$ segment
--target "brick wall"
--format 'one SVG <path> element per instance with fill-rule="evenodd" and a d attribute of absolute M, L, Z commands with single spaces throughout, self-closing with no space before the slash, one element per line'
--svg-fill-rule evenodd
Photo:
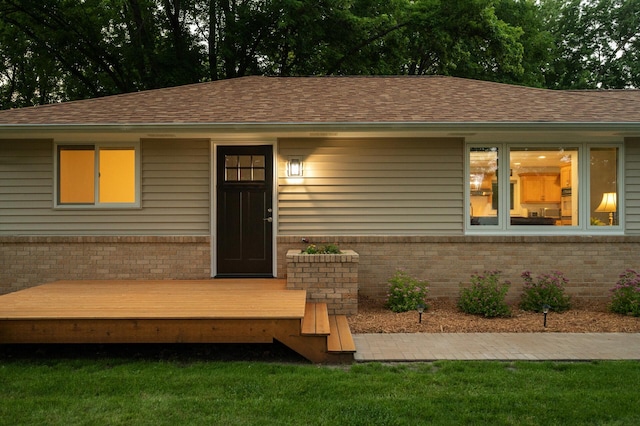
<path fill-rule="evenodd" d="M 586 236 L 528 236 L 392 237 L 338 237 L 311 238 L 314 243 L 336 243 L 343 249 L 351 249 L 359 253 L 358 274 L 358 294 L 381 299 L 386 292 L 387 282 L 398 268 L 420 279 L 429 281 L 431 297 L 457 297 L 460 283 L 468 283 L 470 274 L 487 270 L 501 270 L 503 277 L 513 283 L 508 297 L 512 300 L 519 296 L 522 285 L 520 274 L 527 269 L 534 275 L 560 270 L 569 280 L 567 292 L 576 297 L 607 298 L 619 275 L 627 269 L 640 269 L 640 237 Z M 0 294 L 62 279 L 207 279 L 211 276 L 210 237 L 0 237 Z M 278 277 L 287 278 L 287 250 L 304 248 L 301 237 L 278 237 Z"/>
<path fill-rule="evenodd" d="M 210 237 L 0 237 L 0 294 L 6 293 L 57 280 L 102 279 L 206 279 L 211 277 Z"/>
<path fill-rule="evenodd" d="M 288 250 L 286 255 L 287 273 L 287 289 L 303 289 L 307 291 L 307 300 L 313 302 L 326 303 L 330 315 L 340 314 L 345 315 L 357 315 L 358 295 L 358 276 L 359 254 L 351 250 L 343 250 L 341 254 L 302 254 L 299 249 Z"/>
<path fill-rule="evenodd" d="M 520 274 L 528 269 L 534 276 L 560 270 L 569 281 L 566 292 L 574 297 L 605 299 L 609 297 L 609 288 L 613 287 L 619 275 L 627 269 L 640 269 L 640 237 L 581 236 L 514 236 L 406 237 L 338 237 L 310 238 L 312 243 L 337 243 L 341 249 L 352 249 L 359 253 L 359 294 L 375 298 L 384 298 L 389 280 L 397 269 L 402 269 L 414 277 L 430 282 L 430 297 L 458 297 L 460 283 L 468 284 L 471 274 L 488 270 L 502 270 L 502 277 L 512 283 L 508 298 L 511 302 L 519 297 L 523 283 Z M 302 237 L 278 237 L 278 277 L 286 277 L 286 250 L 307 247 L 301 241 Z"/>

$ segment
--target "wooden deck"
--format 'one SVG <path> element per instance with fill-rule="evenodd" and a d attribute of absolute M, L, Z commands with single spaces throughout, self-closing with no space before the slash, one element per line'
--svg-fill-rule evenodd
<path fill-rule="evenodd" d="M 313 362 L 342 362 L 352 360 L 355 349 L 346 345 L 344 351 L 328 344 L 331 332 L 325 305 L 306 302 L 306 292 L 302 290 L 287 290 L 285 280 L 266 279 L 232 280 L 170 281 L 59 281 L 0 296 L 0 343 L 270 343 L 275 339 L 288 346 Z"/>

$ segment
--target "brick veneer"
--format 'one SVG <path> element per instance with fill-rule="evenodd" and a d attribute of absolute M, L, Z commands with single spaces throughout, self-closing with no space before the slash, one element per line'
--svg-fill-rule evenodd
<path fill-rule="evenodd" d="M 6 293 L 57 280 L 100 279 L 206 279 L 211 277 L 211 246 L 209 237 L 135 237 L 0 237 L 0 294 Z"/>
<path fill-rule="evenodd" d="M 314 243 L 336 243 L 343 249 L 353 249 L 359 254 L 358 271 L 358 294 L 380 299 L 385 296 L 388 280 L 398 268 L 418 278 L 430 282 L 430 297 L 457 297 L 460 283 L 468 283 L 470 274 L 487 270 L 501 270 L 503 277 L 513 283 L 508 297 L 512 300 L 518 296 L 522 287 L 521 273 L 527 269 L 535 275 L 559 270 L 570 280 L 566 290 L 571 296 L 603 299 L 609 297 L 609 288 L 613 287 L 620 273 L 629 268 L 640 270 L 640 236 L 536 236 L 378 237 L 336 237 L 311 238 Z M 211 274 L 211 238 L 206 236 L 164 237 L 0 237 L 0 294 L 62 279 L 208 279 Z M 307 245 L 300 242 L 302 236 L 278 237 L 278 278 L 287 277 L 287 252 L 292 249 L 301 249 Z"/>
<path fill-rule="evenodd" d="M 353 249 L 359 253 L 359 294 L 375 298 L 385 297 L 389 279 L 398 268 L 420 279 L 430 282 L 430 297 L 457 297 L 461 283 L 468 284 L 471 274 L 488 270 L 502 270 L 502 277 L 512 283 L 508 298 L 511 302 L 519 297 L 522 287 L 521 273 L 528 270 L 534 275 L 556 271 L 561 271 L 569 280 L 567 291 L 572 297 L 605 299 L 610 297 L 609 289 L 614 286 L 619 274 L 629 268 L 640 270 L 640 237 L 622 236 L 468 236 L 446 237 L 359 237 L 338 236 L 334 237 L 310 237 L 312 243 L 333 243 L 344 249 Z M 302 249 L 306 244 L 300 243 L 303 236 L 293 237 L 278 237 L 278 276 L 284 277 L 286 272 L 286 254 L 289 249 Z"/>
<path fill-rule="evenodd" d="M 315 302 L 326 303 L 330 314 L 357 315 L 358 297 L 358 274 L 359 254 L 351 250 L 343 250 L 341 254 L 304 254 L 298 249 L 293 249 L 288 251 L 286 255 L 287 273 L 287 289 L 303 289 L 307 291 L 307 300 Z"/>

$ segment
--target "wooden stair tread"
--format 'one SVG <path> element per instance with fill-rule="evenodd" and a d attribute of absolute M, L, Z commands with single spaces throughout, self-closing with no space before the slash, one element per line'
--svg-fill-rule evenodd
<path fill-rule="evenodd" d="M 302 321 L 302 326 L 301 335 L 329 335 L 331 331 L 330 329 L 327 303 L 315 303 L 307 302 L 305 306 L 305 312 Z"/>
<path fill-rule="evenodd" d="M 327 342 L 328 352 L 356 352 L 355 344 L 349 326 L 346 315 L 330 315 L 329 320 L 330 328 L 331 332 L 327 338 Z"/>

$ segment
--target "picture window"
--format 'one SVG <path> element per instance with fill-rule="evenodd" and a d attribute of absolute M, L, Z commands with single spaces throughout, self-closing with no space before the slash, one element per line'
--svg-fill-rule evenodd
<path fill-rule="evenodd" d="M 620 198 L 618 181 L 620 174 L 620 146 L 592 146 L 586 143 L 561 147 L 529 146 L 505 143 L 492 145 L 468 145 L 468 215 L 467 230 L 522 230 L 528 232 L 554 232 L 589 230 L 611 230 L 620 225 Z"/>

